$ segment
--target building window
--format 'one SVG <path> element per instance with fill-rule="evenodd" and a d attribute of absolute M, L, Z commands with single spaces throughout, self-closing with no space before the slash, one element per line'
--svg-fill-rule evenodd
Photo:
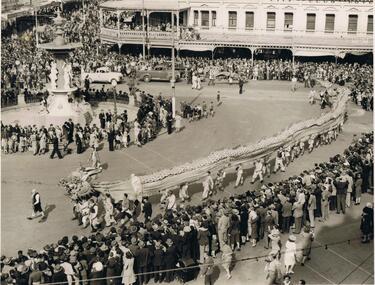
<path fill-rule="evenodd" d="M 275 12 L 267 12 L 267 30 L 275 30 L 275 26 L 276 14 Z"/>
<path fill-rule="evenodd" d="M 367 29 L 367 33 L 369 34 L 373 34 L 373 15 L 368 15 Z"/>
<path fill-rule="evenodd" d="M 229 28 L 236 28 L 237 26 L 237 12 L 233 11 L 229 11 Z"/>
<path fill-rule="evenodd" d="M 216 11 L 212 11 L 211 14 L 212 12 L 212 25 L 213 27 L 216 26 Z"/>
<path fill-rule="evenodd" d="M 199 12 L 195 10 L 194 11 L 194 26 L 198 26 Z"/>
<path fill-rule="evenodd" d="M 284 16 L 284 30 L 287 31 L 291 31 L 293 28 L 293 13 L 285 13 Z"/>
<path fill-rule="evenodd" d="M 245 26 L 247 30 L 251 30 L 254 29 L 254 12 L 246 12 L 246 22 Z"/>
<path fill-rule="evenodd" d="M 348 33 L 350 33 L 355 34 L 357 32 L 358 16 L 359 15 L 349 15 L 348 28 Z"/>
<path fill-rule="evenodd" d="M 325 32 L 328 33 L 333 33 L 334 31 L 335 19 L 335 15 L 333 14 L 326 14 L 325 25 Z"/>
<path fill-rule="evenodd" d="M 316 14 L 310 13 L 307 14 L 306 30 L 309 31 L 315 31 Z"/>
<path fill-rule="evenodd" d="M 208 28 L 209 26 L 209 11 L 201 11 L 201 26 L 204 27 Z"/>

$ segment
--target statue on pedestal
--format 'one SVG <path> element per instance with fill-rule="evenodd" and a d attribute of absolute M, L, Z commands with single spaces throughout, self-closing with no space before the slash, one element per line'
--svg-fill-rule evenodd
<path fill-rule="evenodd" d="M 64 88 L 66 89 L 70 89 L 71 87 L 72 72 L 72 68 L 71 63 L 67 62 L 69 63 L 65 63 L 63 68 L 64 70 Z"/>
<path fill-rule="evenodd" d="M 57 82 L 56 84 L 58 72 L 56 63 L 53 61 L 51 64 L 51 68 L 49 77 L 51 81 L 51 88 L 52 90 L 56 90 L 57 86 Z"/>

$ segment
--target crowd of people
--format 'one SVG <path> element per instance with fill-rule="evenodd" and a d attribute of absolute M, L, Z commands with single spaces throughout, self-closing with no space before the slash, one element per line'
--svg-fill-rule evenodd
<path fill-rule="evenodd" d="M 296 263 L 303 265 L 310 259 L 315 224 L 320 222 L 324 223 L 333 213 L 345 215 L 350 208 L 361 204 L 361 195 L 373 189 L 372 179 L 373 175 L 373 133 L 366 133 L 358 137 L 354 136 L 351 144 L 345 151 L 330 158 L 328 162 L 316 163 L 314 167 L 280 182 L 264 184 L 260 189 L 252 189 L 243 194 L 215 201 L 210 199 L 197 206 L 188 205 L 178 200 L 173 192 L 168 191 L 165 196 L 166 203 L 162 213 L 155 215 L 153 207 L 147 197 L 133 202 L 125 193 L 122 200 L 115 202 L 109 194 L 93 197 L 86 201 L 78 201 L 74 209 L 74 216 L 80 224 L 91 227 L 93 233 L 89 236 L 62 237 L 57 243 L 47 245 L 41 250 L 29 249 L 26 254 L 19 250 L 17 257 L 1 257 L 1 268 L 8 267 L 7 273 L 2 273 L 1 277 L 5 284 L 30 284 L 54 282 L 68 282 L 72 284 L 80 281 L 86 284 L 145 284 L 152 278 L 157 282 L 169 282 L 181 276 L 177 270 L 181 260 L 192 259 L 201 264 L 201 271 L 206 281 L 211 279 L 213 263 L 219 263 L 224 267 L 227 278 L 231 278 L 230 265 L 236 250 L 241 250 L 249 241 L 252 246 L 264 246 L 270 253 L 266 260 L 266 284 L 282 284 L 283 280 L 291 280 Z M 368 202 L 364 208 L 361 222 L 362 242 L 366 243 L 373 239 L 373 206 Z M 282 245 L 279 238 L 284 235 L 289 237 L 286 244 Z M 101 203 L 105 211 L 100 215 L 98 209 Z M 186 185 L 185 194 L 190 186 Z"/>
<path fill-rule="evenodd" d="M 212 102 L 208 107 L 204 100 L 202 105 L 198 104 L 194 106 L 182 101 L 180 111 L 177 111 L 174 118 L 172 114 L 172 103 L 171 99 L 162 97 L 161 94 L 154 96 L 136 88 L 134 92 L 138 109 L 135 121 L 130 121 L 126 110 L 116 116 L 112 110 L 101 110 L 98 114 L 99 124 L 92 123 L 81 126 L 79 123 L 75 125 L 71 119 L 62 126 L 54 125 L 37 127 L 36 125 L 22 126 L 17 123 L 15 124 L 1 125 L 1 146 L 3 154 L 8 154 L 20 152 L 27 152 L 31 151 L 34 155 L 43 155 L 54 151 L 52 141 L 55 136 L 58 140 L 58 149 L 64 153 L 68 153 L 73 150 L 68 146 L 75 142 L 77 154 L 83 153 L 87 149 L 95 148 L 97 151 L 100 144 L 108 140 L 109 151 L 113 151 L 117 149 L 124 149 L 132 145 L 136 145 L 140 147 L 150 141 L 156 138 L 160 131 L 165 129 L 169 135 L 174 131 L 179 132 L 183 127 L 183 119 L 187 119 L 189 122 L 210 116 L 214 116 L 216 106 Z M 111 96 L 109 89 L 105 91 L 104 87 L 99 91 L 92 92 L 89 90 L 82 91 L 82 95 L 91 100 L 99 100 L 104 101 Z M 128 101 L 129 95 L 125 92 L 123 97 Z"/>

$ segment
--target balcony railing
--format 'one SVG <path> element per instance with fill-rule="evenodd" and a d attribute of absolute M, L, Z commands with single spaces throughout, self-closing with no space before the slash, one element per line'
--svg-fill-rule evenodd
<path fill-rule="evenodd" d="M 122 40 L 142 40 L 144 36 L 150 40 L 171 40 L 172 38 L 172 32 L 167 32 L 161 31 L 159 32 L 155 31 L 147 32 L 139 31 L 135 31 L 121 30 L 119 31 L 115 29 L 102 28 L 101 31 L 101 35 L 104 37 Z M 179 40 L 179 36 L 178 33 L 175 33 L 175 40 Z"/>
<path fill-rule="evenodd" d="M 359 34 L 350 34 L 343 32 L 325 33 L 325 31 L 299 31 L 293 30 L 294 33 L 281 31 L 277 29 L 272 31 L 261 30 L 246 30 L 233 32 L 225 31 L 220 29 L 214 30 L 201 30 L 199 32 L 199 38 L 194 41 L 218 43 L 229 42 L 238 44 L 252 42 L 250 43 L 261 45 L 267 45 L 271 43 L 275 45 L 294 46 L 302 45 L 317 46 L 325 46 L 352 47 L 372 47 L 372 35 L 367 33 Z M 102 28 L 101 33 L 102 38 L 115 41 L 127 41 L 132 40 L 142 42 L 144 34 L 146 36 L 146 40 L 150 42 L 155 41 L 161 42 L 162 41 L 170 43 L 172 36 L 172 32 L 156 32 L 128 31 Z M 175 33 L 175 40 L 186 41 L 186 38 L 180 37 Z"/>

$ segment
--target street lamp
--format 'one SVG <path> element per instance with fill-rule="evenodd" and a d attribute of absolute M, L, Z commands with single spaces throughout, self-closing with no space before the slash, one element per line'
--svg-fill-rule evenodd
<path fill-rule="evenodd" d="M 112 91 L 113 89 L 114 107 L 114 123 L 116 126 L 117 120 L 117 90 L 116 92 L 117 81 L 113 80 L 111 84 L 112 84 L 113 88 Z"/>
<path fill-rule="evenodd" d="M 172 93 L 172 117 L 175 118 L 176 113 L 175 86 L 175 80 L 176 82 L 175 75 L 175 54 L 174 47 L 175 49 L 174 34 L 174 13 L 173 10 L 171 14 L 172 18 L 171 20 L 172 26 L 172 51 L 171 49 L 172 55 L 172 77 L 171 81 Z"/>

